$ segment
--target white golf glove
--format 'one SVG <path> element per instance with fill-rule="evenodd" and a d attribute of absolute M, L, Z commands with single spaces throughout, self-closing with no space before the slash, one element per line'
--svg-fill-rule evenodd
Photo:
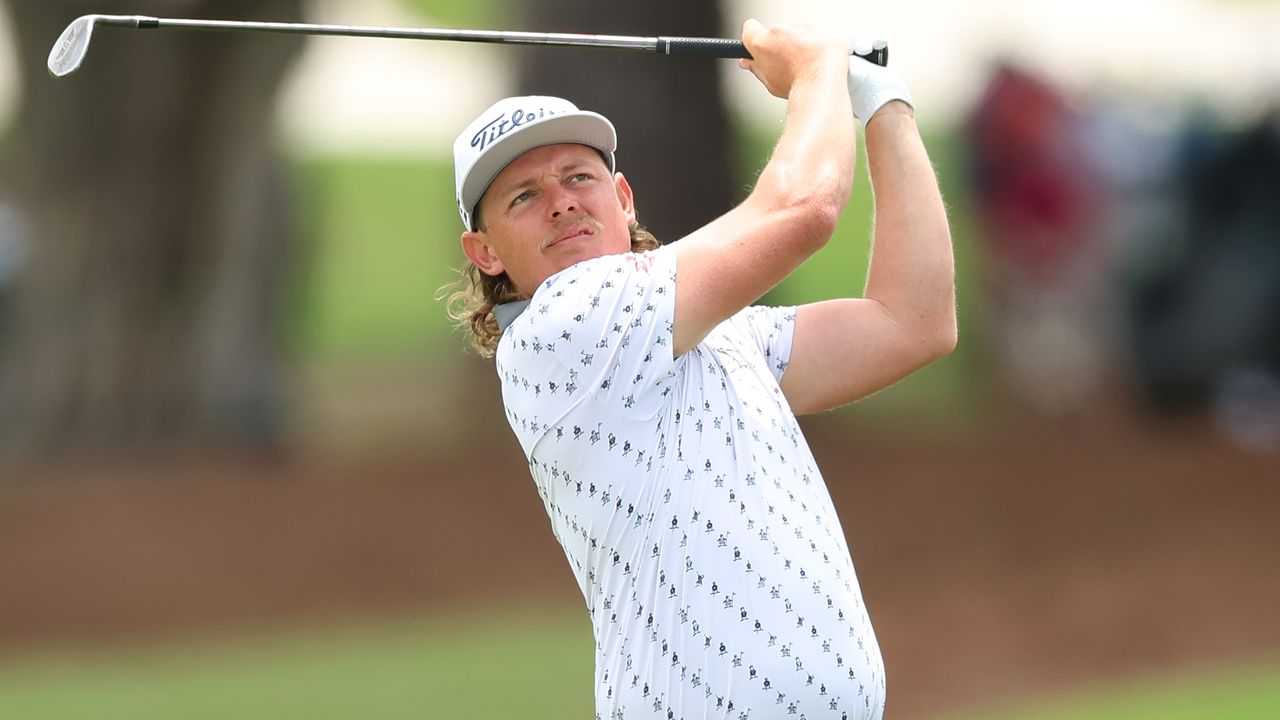
<path fill-rule="evenodd" d="M 893 100 L 901 100 L 914 108 L 914 104 L 904 79 L 895 71 L 887 67 L 882 67 L 854 55 L 850 59 L 848 85 L 854 116 L 858 119 L 865 130 L 867 123 L 882 106 Z M 851 49 L 860 55 L 865 55 L 871 52 L 877 39 L 871 36 L 854 34 L 850 44 Z"/>

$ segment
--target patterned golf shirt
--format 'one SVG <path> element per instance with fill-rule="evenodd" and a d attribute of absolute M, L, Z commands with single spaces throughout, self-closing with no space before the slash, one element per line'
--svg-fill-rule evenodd
<path fill-rule="evenodd" d="M 579 263 L 545 280 L 514 321 L 507 312 L 497 358 L 507 416 L 529 460 L 532 476 L 589 608 L 596 642 L 595 693 L 598 720 L 657 720 L 879 719 L 883 709 L 885 684 L 882 660 L 837 516 L 822 477 L 778 384 L 787 364 L 795 320 L 794 309 L 749 307 L 714 329 L 699 345 L 672 359 L 676 261 L 673 247 L 647 253 L 612 255 Z"/>

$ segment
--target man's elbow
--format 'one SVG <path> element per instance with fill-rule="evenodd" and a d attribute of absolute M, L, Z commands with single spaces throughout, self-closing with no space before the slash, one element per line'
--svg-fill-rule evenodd
<path fill-rule="evenodd" d="M 943 321 L 925 335 L 926 340 L 924 344 L 927 348 L 928 362 L 932 362 L 947 357 L 956 349 L 958 342 L 958 327 L 954 310 L 945 315 Z"/>
<path fill-rule="evenodd" d="M 958 342 L 958 333 L 954 311 L 940 313 L 931 320 L 922 319 L 910 327 L 904 337 L 908 339 L 907 351 L 910 355 L 909 365 L 913 370 L 924 367 L 948 356 L 955 350 Z"/>
<path fill-rule="evenodd" d="M 837 194 L 831 193 L 812 199 L 810 205 L 812 209 L 815 232 L 819 234 L 823 243 L 833 236 L 846 205 L 845 200 Z"/>
<path fill-rule="evenodd" d="M 849 186 L 838 176 L 818 172 L 798 180 L 785 175 L 775 175 L 766 192 L 762 187 L 757 189 L 765 211 L 781 231 L 777 238 L 788 241 L 802 251 L 815 252 L 823 247 L 834 233 L 849 198 Z"/>
<path fill-rule="evenodd" d="M 938 334 L 935 344 L 935 349 L 936 359 L 944 358 L 954 352 L 958 344 L 958 329 L 953 319 L 946 329 Z"/>
<path fill-rule="evenodd" d="M 795 200 L 790 209 L 792 217 L 790 224 L 793 231 L 792 235 L 810 254 L 821 249 L 834 234 L 841 215 L 845 206 L 835 194 L 815 193 Z"/>
<path fill-rule="evenodd" d="M 923 310 L 921 317 L 920 335 L 923 339 L 929 355 L 929 362 L 947 357 L 956 349 L 958 342 L 958 322 L 954 270 L 949 268 L 944 280 L 938 283 L 938 289 L 931 297 L 931 301 Z"/>

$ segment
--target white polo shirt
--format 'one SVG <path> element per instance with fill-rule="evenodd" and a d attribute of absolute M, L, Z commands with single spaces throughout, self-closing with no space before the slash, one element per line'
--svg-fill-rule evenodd
<path fill-rule="evenodd" d="M 596 703 L 598 720 L 660 720 L 793 718 L 850 720 L 882 717 L 885 685 L 882 660 L 834 507 L 816 464 L 778 384 L 790 355 L 795 309 L 752 307 L 740 312 L 679 358 L 672 358 L 676 262 L 673 247 L 646 253 L 613 255 L 579 263 L 549 278 L 505 330 L 496 357 L 507 416 L 528 458 L 532 476 L 588 605 L 596 642 Z"/>

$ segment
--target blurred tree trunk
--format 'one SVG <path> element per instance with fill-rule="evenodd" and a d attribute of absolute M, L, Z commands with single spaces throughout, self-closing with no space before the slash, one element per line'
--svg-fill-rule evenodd
<path fill-rule="evenodd" d="M 600 50 L 536 47 L 519 50 L 519 93 L 563 96 L 583 109 L 599 112 L 614 122 L 619 134 L 618 165 L 635 190 L 641 220 L 663 243 L 676 240 L 728 210 L 736 199 L 734 189 L 737 176 L 733 152 L 734 146 L 720 80 L 720 72 L 739 71 L 735 61 L 700 58 L 673 57 Z M 719 0 L 656 0 L 621 3 L 586 0 L 531 0 L 516 5 L 524 30 L 634 35 L 737 36 L 723 27 Z"/>
<path fill-rule="evenodd" d="M 84 66 L 68 78 L 52 79 L 43 64 L 57 36 L 76 16 L 90 12 L 283 20 L 301 20 L 303 0 L 44 0 L 7 0 L 20 62 L 21 102 L 0 167 L 0 205 L 10 204 L 23 220 L 28 258 L 5 295 L 0 354 L 0 448 L 8 457 L 96 453 L 130 453 L 185 449 L 268 449 L 278 442 L 282 421 L 282 296 L 292 258 L 293 235 L 284 167 L 277 151 L 273 120 L 282 77 L 303 46 L 299 37 L 98 28 Z"/>

